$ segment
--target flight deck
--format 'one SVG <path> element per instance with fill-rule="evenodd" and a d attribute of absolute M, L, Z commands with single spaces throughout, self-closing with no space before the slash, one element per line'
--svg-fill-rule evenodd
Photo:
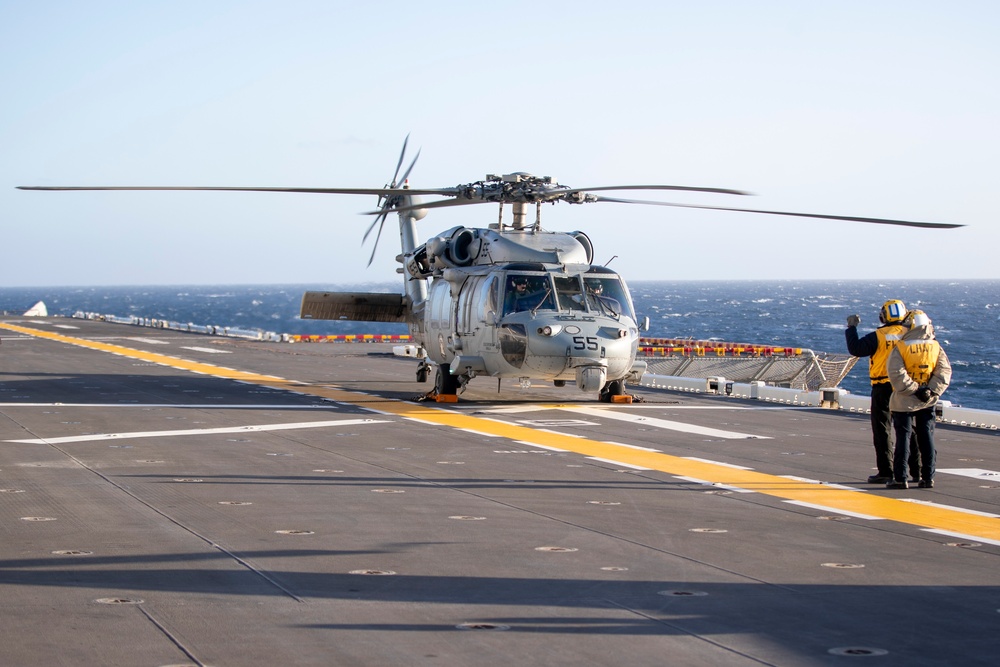
<path fill-rule="evenodd" d="M 0 665 L 620 665 L 995 665 L 1000 658 L 1000 439 L 997 430 L 938 425 L 935 489 L 892 490 L 865 482 L 875 463 L 867 414 L 631 387 L 634 404 L 603 404 L 569 387 L 476 377 L 455 404 L 421 400 L 432 384 L 416 382 L 416 361 L 393 356 L 390 344 L 296 344 L 248 341 L 78 319 L 0 317 L 0 591 Z"/>

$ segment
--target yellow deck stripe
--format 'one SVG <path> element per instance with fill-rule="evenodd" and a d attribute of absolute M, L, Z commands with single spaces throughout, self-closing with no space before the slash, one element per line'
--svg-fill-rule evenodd
<path fill-rule="evenodd" d="M 304 385 L 278 377 L 246 372 L 100 342 L 91 341 L 0 322 L 0 328 L 55 341 L 126 356 L 189 371 L 317 396 L 428 423 L 504 437 L 512 440 L 565 450 L 583 455 L 644 467 L 674 475 L 699 479 L 716 484 L 744 489 L 775 497 L 829 508 L 1000 543 L 1000 519 L 863 492 L 849 490 L 706 462 L 535 429 L 530 427 L 496 421 L 439 408 L 354 392 L 333 386 Z"/>

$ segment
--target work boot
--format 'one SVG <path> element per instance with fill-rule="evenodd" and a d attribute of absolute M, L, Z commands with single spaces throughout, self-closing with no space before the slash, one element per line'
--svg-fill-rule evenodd
<path fill-rule="evenodd" d="M 892 481 L 892 476 L 886 475 L 876 474 L 868 477 L 867 482 L 871 484 L 881 484 L 886 483 Z"/>
<path fill-rule="evenodd" d="M 908 483 L 904 478 L 903 480 L 897 481 L 895 480 L 887 482 L 885 486 L 888 489 L 908 489 Z"/>
<path fill-rule="evenodd" d="M 933 488 L 934 484 L 933 480 L 927 479 L 923 479 L 919 481 L 918 486 L 920 488 Z"/>

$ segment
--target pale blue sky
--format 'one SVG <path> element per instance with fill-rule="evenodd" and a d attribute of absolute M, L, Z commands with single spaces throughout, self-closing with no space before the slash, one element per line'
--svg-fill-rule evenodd
<path fill-rule="evenodd" d="M 340 195 L 145 192 L 51 193 L 18 191 L 16 185 L 187 185 L 379 187 L 390 178 L 405 134 L 423 152 L 410 180 L 415 186 L 440 187 L 475 181 L 490 173 L 529 171 L 575 187 L 637 183 L 662 183 L 747 189 L 759 195 L 751 198 L 688 194 L 637 196 L 689 203 L 961 223 L 968 228 L 936 231 L 732 213 L 607 204 L 544 206 L 543 227 L 588 232 L 598 255 L 631 280 L 739 278 L 999 278 L 1000 204 L 996 195 L 1000 138 L 1000 4 L 988 1 L 918 2 L 538 2 L 460 3 L 295 1 L 0 2 L 0 202 L 5 240 L 0 285 L 386 282 L 394 280 L 399 236 L 389 228 L 371 268 L 361 240 L 375 198 Z M 425 238 L 458 224 L 483 227 L 497 218 L 493 205 L 434 211 L 419 224 Z"/>

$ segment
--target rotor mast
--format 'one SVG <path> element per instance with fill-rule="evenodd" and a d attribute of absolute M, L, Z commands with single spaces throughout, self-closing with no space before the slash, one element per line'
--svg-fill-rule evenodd
<path fill-rule="evenodd" d="M 506 202 L 512 205 L 512 221 L 510 227 L 517 232 L 527 229 L 528 203 L 534 202 L 536 206 L 536 216 L 534 227 L 536 231 L 540 228 L 540 209 L 543 198 L 536 198 L 537 194 L 532 191 L 540 186 L 544 189 L 548 186 L 557 185 L 552 177 L 536 177 L 525 172 L 518 172 L 509 174 L 498 175 L 490 174 L 486 176 L 486 182 L 493 182 L 499 185 L 499 192 L 493 192 L 485 196 L 500 202 L 500 229 L 503 229 L 503 206 Z M 484 186 L 483 195 L 488 190 Z"/>

